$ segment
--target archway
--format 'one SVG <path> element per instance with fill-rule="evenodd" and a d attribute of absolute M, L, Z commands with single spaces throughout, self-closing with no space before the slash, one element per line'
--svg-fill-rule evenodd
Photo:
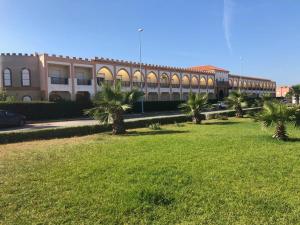
<path fill-rule="evenodd" d="M 206 89 L 206 79 L 203 77 L 201 77 L 200 82 L 200 88 L 202 89 Z"/>
<path fill-rule="evenodd" d="M 161 93 L 160 98 L 161 101 L 170 101 L 170 94 L 166 92 L 162 92 L 164 93 Z"/>
<path fill-rule="evenodd" d="M 214 84 L 214 82 L 212 78 L 209 78 L 208 81 L 208 86 L 209 88 L 213 88 Z"/>
<path fill-rule="evenodd" d="M 172 100 L 176 101 L 180 101 L 180 93 L 172 93 Z"/>
<path fill-rule="evenodd" d="M 70 101 L 71 99 L 71 94 L 67 91 L 54 91 L 50 93 L 49 96 L 49 101 L 55 102 L 64 101 Z"/>
<path fill-rule="evenodd" d="M 180 80 L 177 74 L 174 74 L 172 77 L 171 84 L 173 89 L 174 88 L 180 88 Z"/>
<path fill-rule="evenodd" d="M 194 89 L 198 89 L 198 80 L 194 75 L 191 80 L 191 87 Z"/>
<path fill-rule="evenodd" d="M 150 101 L 158 101 L 158 93 L 154 92 L 150 92 L 149 94 L 148 92 L 148 96 L 147 100 Z"/>
<path fill-rule="evenodd" d="M 164 73 L 164 74 L 161 75 L 160 82 L 160 87 L 165 88 L 169 88 L 169 79 L 168 75 Z"/>
<path fill-rule="evenodd" d="M 184 77 L 183 75 L 182 82 L 182 87 L 185 88 L 190 88 L 190 80 L 188 76 L 186 74 Z"/>
<path fill-rule="evenodd" d="M 86 91 L 80 91 L 76 93 L 76 101 L 82 103 L 86 103 L 90 101 L 91 99 L 90 93 Z"/>
<path fill-rule="evenodd" d="M 97 76 L 97 83 L 99 86 L 103 83 L 105 82 L 106 83 L 112 85 L 113 83 L 113 79 L 114 81 L 113 75 L 109 68 L 105 67 L 102 67 L 99 71 L 98 69 Z"/>
<path fill-rule="evenodd" d="M 116 77 L 118 81 L 120 81 L 122 86 L 126 87 L 130 87 L 130 77 L 128 72 L 126 72 L 128 71 L 124 69 L 120 69 L 117 74 L 117 77 Z"/>
<path fill-rule="evenodd" d="M 156 88 L 158 85 L 157 75 L 153 72 L 150 72 L 147 76 L 147 87 L 154 88 Z"/>
<path fill-rule="evenodd" d="M 142 78 L 144 77 L 143 73 L 141 74 L 142 73 L 138 70 L 136 71 L 135 71 L 132 78 L 133 86 L 136 87 L 141 88 L 139 87 L 144 86 L 144 83 L 142 83 L 143 79 Z"/>

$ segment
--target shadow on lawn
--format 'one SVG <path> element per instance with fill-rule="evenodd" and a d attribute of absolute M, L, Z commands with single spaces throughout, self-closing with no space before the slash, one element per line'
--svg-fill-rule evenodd
<path fill-rule="evenodd" d="M 129 131 L 123 136 L 138 136 L 153 135 L 157 135 L 174 134 L 187 133 L 190 131 L 183 131 L 167 130 L 158 130 L 156 131 Z"/>
<path fill-rule="evenodd" d="M 239 124 L 242 122 L 236 121 L 228 121 L 224 120 L 226 121 L 217 121 L 213 122 L 203 123 L 203 125 L 232 125 Z"/>
<path fill-rule="evenodd" d="M 300 142 L 300 138 L 287 138 L 289 139 L 284 142 Z"/>

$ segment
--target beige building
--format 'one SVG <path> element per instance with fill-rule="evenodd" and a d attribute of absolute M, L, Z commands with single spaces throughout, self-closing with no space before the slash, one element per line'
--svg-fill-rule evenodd
<path fill-rule="evenodd" d="M 221 99 L 227 96 L 230 91 L 239 89 L 253 96 L 258 96 L 265 93 L 269 93 L 275 95 L 276 83 L 270 80 L 251 77 L 246 77 L 238 75 L 232 75 L 226 70 L 211 66 L 201 66 L 189 68 L 183 68 L 146 64 L 142 64 L 142 70 L 140 71 L 138 63 L 118 60 L 100 58 L 88 59 L 42 54 L 27 55 L 17 54 L 1 54 L 0 59 L 0 70 L 2 74 L 0 82 L 1 87 L 6 89 L 9 95 L 13 95 L 19 100 L 27 101 L 34 100 L 45 100 L 56 101 L 61 99 L 68 100 L 73 100 L 86 99 L 92 97 L 96 92 L 101 91 L 101 82 L 113 84 L 117 81 L 121 81 L 122 89 L 126 91 L 136 88 L 143 90 L 145 93 L 145 101 L 160 101 L 185 100 L 190 92 L 201 93 L 208 93 L 211 98 L 217 98 Z"/>

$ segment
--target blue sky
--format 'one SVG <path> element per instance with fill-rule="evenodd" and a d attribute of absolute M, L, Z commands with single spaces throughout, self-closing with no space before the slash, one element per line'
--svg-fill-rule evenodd
<path fill-rule="evenodd" d="M 20 52 L 24 53 L 43 52 L 73 56 L 86 57 L 102 56 L 111 58 L 138 61 L 139 53 L 137 28 L 143 27 L 143 61 L 147 63 L 186 67 L 196 65 L 210 64 L 225 68 L 234 73 L 242 73 L 246 75 L 266 77 L 275 80 L 279 84 L 287 84 L 300 83 L 300 1 L 294 0 L 170 0 L 55 0 L 43 1 L 39 0 L 0 0 L 0 21 L 1 25 L 0 46 L 0 52 Z"/>

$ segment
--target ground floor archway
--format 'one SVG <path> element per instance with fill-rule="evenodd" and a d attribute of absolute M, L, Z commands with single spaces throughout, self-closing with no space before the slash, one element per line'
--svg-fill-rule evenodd
<path fill-rule="evenodd" d="M 162 93 L 161 92 L 160 99 L 162 101 L 170 101 L 170 94 L 166 92 Z"/>
<path fill-rule="evenodd" d="M 55 102 L 64 101 L 69 101 L 71 100 L 71 96 L 70 92 L 66 91 L 51 91 L 53 92 L 49 93 L 49 101 Z"/>
<path fill-rule="evenodd" d="M 158 101 L 158 93 L 154 92 L 149 92 L 151 93 L 148 93 L 147 101 Z"/>
<path fill-rule="evenodd" d="M 91 99 L 90 93 L 86 91 L 80 91 L 76 93 L 76 101 L 79 102 L 85 103 L 90 101 Z"/>

